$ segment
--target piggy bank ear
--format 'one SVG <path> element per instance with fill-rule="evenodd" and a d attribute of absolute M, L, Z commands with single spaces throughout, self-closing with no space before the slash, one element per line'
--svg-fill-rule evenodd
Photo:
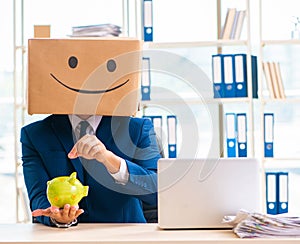
<path fill-rule="evenodd" d="M 74 185 L 76 180 L 76 174 L 77 176 L 76 172 L 73 172 L 70 176 L 68 180 L 68 182 L 72 185 Z"/>
<path fill-rule="evenodd" d="M 70 178 L 72 178 L 76 179 L 77 175 L 76 171 L 75 173 L 74 171 L 70 176 Z"/>
<path fill-rule="evenodd" d="M 47 181 L 47 187 L 50 183 L 50 181 Z"/>

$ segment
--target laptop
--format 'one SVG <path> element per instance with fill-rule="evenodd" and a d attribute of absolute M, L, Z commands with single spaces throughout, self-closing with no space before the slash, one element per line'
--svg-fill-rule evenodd
<path fill-rule="evenodd" d="M 258 160 L 251 158 L 231 158 L 209 159 L 171 159 L 163 158 L 158 161 L 158 224 L 161 229 L 220 229 L 233 228 L 221 222 L 224 216 L 233 215 L 234 217 L 241 208 L 251 212 L 260 212 L 262 203 L 261 198 L 261 172 Z"/>

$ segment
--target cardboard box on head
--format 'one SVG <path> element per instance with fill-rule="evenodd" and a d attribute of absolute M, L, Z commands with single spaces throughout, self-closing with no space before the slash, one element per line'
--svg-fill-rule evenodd
<path fill-rule="evenodd" d="M 131 116 L 136 113 L 138 105 L 139 89 L 139 84 L 141 69 L 141 41 L 135 39 L 123 38 L 91 38 L 85 39 L 81 38 L 75 39 L 30 39 L 28 43 L 28 114 L 74 114 Z"/>

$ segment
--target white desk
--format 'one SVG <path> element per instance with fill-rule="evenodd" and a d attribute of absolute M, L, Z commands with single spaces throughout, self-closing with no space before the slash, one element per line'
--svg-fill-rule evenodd
<path fill-rule="evenodd" d="M 231 230 L 176 230 L 178 231 L 170 230 L 160 230 L 156 224 L 79 224 L 78 226 L 67 229 L 52 228 L 39 224 L 0 224 L 0 243 L 7 243 L 11 244 L 20 243 L 28 244 L 29 243 L 40 244 L 57 243 L 55 244 L 68 243 L 76 244 L 91 243 L 125 243 L 129 244 L 134 243 L 162 243 L 166 244 L 183 243 L 198 243 L 221 244 L 219 243 L 234 244 L 244 243 L 267 244 L 275 243 L 282 244 L 300 244 L 300 238 L 288 238 L 266 239 L 242 239 L 235 236 Z"/>

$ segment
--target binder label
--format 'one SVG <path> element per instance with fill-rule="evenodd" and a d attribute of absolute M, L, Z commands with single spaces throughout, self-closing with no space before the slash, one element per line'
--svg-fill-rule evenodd
<path fill-rule="evenodd" d="M 143 19 L 144 37 L 144 41 L 153 41 L 153 27 L 152 10 L 152 0 L 144 0 L 143 9 Z"/>
<path fill-rule="evenodd" d="M 176 116 L 172 115 L 168 116 L 167 115 L 167 119 L 168 135 L 168 148 L 169 158 L 176 158 L 177 156 L 177 150 L 176 146 L 177 140 L 176 130 L 177 124 Z"/>
<path fill-rule="evenodd" d="M 236 115 L 233 113 L 226 113 L 226 127 L 227 145 L 227 156 L 230 157 L 236 157 Z"/>
<path fill-rule="evenodd" d="M 142 71 L 141 82 L 141 87 L 142 99 L 143 101 L 148 100 L 150 100 L 150 87 L 151 83 L 150 62 L 150 58 L 148 57 L 143 57 L 142 61 L 143 73 Z"/>
<path fill-rule="evenodd" d="M 241 114 L 237 114 L 237 134 L 238 152 L 238 156 L 241 157 L 247 157 L 247 128 L 246 113 L 239 113 Z"/>
<path fill-rule="evenodd" d="M 273 150 L 274 134 L 274 115 L 272 114 L 264 114 L 264 140 L 265 152 L 265 157 L 273 157 L 274 149 Z"/>

